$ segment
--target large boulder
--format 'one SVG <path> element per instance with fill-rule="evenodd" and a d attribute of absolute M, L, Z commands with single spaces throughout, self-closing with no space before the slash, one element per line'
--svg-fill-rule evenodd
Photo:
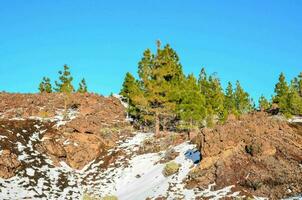
<path fill-rule="evenodd" d="M 11 177 L 15 175 L 15 171 L 21 166 L 21 162 L 17 159 L 17 155 L 16 155 L 9 150 L 3 150 L 0 154 L 0 177 L 6 179 Z"/>
<path fill-rule="evenodd" d="M 67 154 L 66 153 L 66 152 L 64 148 L 61 144 L 57 142 L 53 139 L 45 139 L 42 143 L 43 147 L 44 145 L 45 150 L 47 153 L 59 158 L 65 158 Z"/>
<path fill-rule="evenodd" d="M 101 138 L 100 138 L 95 135 L 79 133 L 75 133 L 77 134 L 73 134 L 68 137 L 69 143 L 70 144 L 64 145 L 64 146 L 67 156 L 66 160 L 69 165 L 73 168 L 77 169 L 81 169 L 82 168 L 87 164 L 98 157 L 105 149 L 105 146 Z"/>
<path fill-rule="evenodd" d="M 45 135 L 42 142 L 43 150 L 46 153 L 51 157 L 54 162 L 54 164 L 58 165 L 59 161 L 64 161 L 71 167 L 75 169 L 81 169 L 87 164 L 98 157 L 106 148 L 106 146 L 101 138 L 97 136 L 92 134 L 78 133 L 66 133 L 53 135 L 50 139 L 48 134 Z"/>

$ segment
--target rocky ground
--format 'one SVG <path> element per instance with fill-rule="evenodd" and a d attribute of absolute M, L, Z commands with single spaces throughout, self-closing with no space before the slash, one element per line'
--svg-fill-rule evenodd
<path fill-rule="evenodd" d="M 227 185 L 234 185 L 235 189 L 248 196 L 254 195 L 276 199 L 284 198 L 302 193 L 302 128 L 301 124 L 292 124 L 273 116 L 269 116 L 264 113 L 255 113 L 249 115 L 243 116 L 238 119 L 230 119 L 223 125 L 219 125 L 212 129 L 203 129 L 199 135 L 194 140 L 199 147 L 203 155 L 203 159 L 199 167 L 192 170 L 188 184 L 188 188 L 205 187 L 212 183 L 216 184 L 215 188 L 218 189 Z"/>
<path fill-rule="evenodd" d="M 219 125 L 212 129 L 204 129 L 193 140 L 194 144 L 188 142 L 186 134 L 166 133 L 160 138 L 154 137 L 152 133 L 136 133 L 131 127 L 126 118 L 125 108 L 117 97 L 104 97 L 93 94 L 73 94 L 68 96 L 61 94 L 16 94 L 0 93 L 0 199 L 82 199 L 83 193 L 101 198 L 107 195 L 113 195 L 121 199 L 213 199 L 243 197 L 268 197 L 272 199 L 277 199 L 302 194 L 302 126 L 298 123 L 289 123 L 276 117 L 272 117 L 262 113 L 243 116 L 239 119 L 230 119 L 223 125 Z M 199 148 L 203 154 L 203 159 L 200 164 L 194 165 L 191 160 L 185 158 L 184 154 L 188 149 Z M 172 161 L 180 165 L 176 173 L 166 177 L 163 172 L 167 163 Z"/>
<path fill-rule="evenodd" d="M 30 124 L 32 120 L 37 120 L 44 124 L 50 123 L 45 130 L 41 139 L 41 143 L 37 144 L 37 149 L 42 153 L 48 154 L 56 165 L 63 160 L 74 169 L 81 169 L 92 160 L 104 152 L 109 148 L 113 147 L 121 135 L 126 136 L 132 132 L 131 128 L 125 120 L 126 113 L 124 107 L 117 98 L 113 97 L 106 98 L 95 94 L 79 94 L 65 95 L 56 93 L 50 94 L 16 94 L 0 93 L 0 119 L 3 125 L 12 129 L 16 126 L 26 130 L 31 128 Z M 2 143 L 6 141 L 1 140 Z"/>

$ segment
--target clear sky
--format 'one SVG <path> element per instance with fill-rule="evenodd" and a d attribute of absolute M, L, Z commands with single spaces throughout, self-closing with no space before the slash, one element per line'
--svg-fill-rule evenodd
<path fill-rule="evenodd" d="M 106 95 L 119 92 L 126 71 L 136 74 L 137 70 L 137 64 L 146 48 L 155 49 L 155 40 L 160 39 L 163 44 L 169 43 L 179 54 L 185 73 L 193 72 L 197 76 L 203 65 L 209 73 L 217 72 L 224 87 L 228 81 L 240 80 L 243 86 L 256 100 L 262 93 L 268 97 L 273 93 L 273 88 L 282 70 L 290 80 L 302 70 L 302 0 L 255 0 L 251 1 L 243 0 L 234 1 L 228 0 L 137 0 L 133 1 L 69 0 L 25 0 L 0 0 L 0 90 L 12 92 L 37 92 L 37 86 L 43 76 L 49 76 L 52 80 L 56 79 L 58 71 L 66 64 L 72 66 L 71 71 L 75 79 L 74 84 L 78 85 L 79 78 L 85 77 L 89 90 Z"/>

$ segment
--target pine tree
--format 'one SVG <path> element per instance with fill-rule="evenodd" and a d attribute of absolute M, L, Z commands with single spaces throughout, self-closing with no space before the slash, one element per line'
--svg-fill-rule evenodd
<path fill-rule="evenodd" d="M 159 134 L 160 122 L 160 118 L 165 118 L 174 115 L 176 111 L 176 103 L 179 98 L 179 89 L 180 83 L 184 77 L 181 64 L 180 64 L 178 56 L 174 50 L 168 45 L 163 48 L 162 49 L 158 43 L 156 54 L 152 54 L 150 50 L 148 49 L 145 51 L 142 59 L 139 63 L 139 73 L 140 81 L 142 88 L 144 92 L 144 99 L 141 99 L 143 103 L 139 102 L 138 103 L 143 107 L 145 106 L 145 113 L 154 117 L 155 129 L 156 134 Z M 143 104 L 147 102 L 146 106 Z"/>
<path fill-rule="evenodd" d="M 302 97 L 302 72 L 300 72 L 300 74 L 296 77 L 293 78 L 293 80 L 291 80 L 290 86 L 297 91 L 300 96 Z"/>
<path fill-rule="evenodd" d="M 278 104 L 287 100 L 284 99 L 286 98 L 289 91 L 289 88 L 286 81 L 285 77 L 283 73 L 281 73 L 279 77 L 279 81 L 275 86 L 275 92 L 276 94 L 273 99 L 273 102 Z"/>
<path fill-rule="evenodd" d="M 212 76 L 209 77 L 208 84 L 208 90 L 206 98 L 206 102 L 207 110 L 212 111 L 207 113 L 209 113 L 209 114 L 213 113 L 212 114 L 219 117 L 220 118 L 222 117 L 224 108 L 224 95 L 222 87 L 218 78 L 212 75 Z"/>
<path fill-rule="evenodd" d="M 208 117 L 207 121 L 211 123 L 213 123 L 209 121 L 212 121 L 214 116 L 219 118 L 220 119 L 224 118 L 223 117 L 224 105 L 224 95 L 222 87 L 220 81 L 215 75 L 215 74 L 208 77 L 206 73 L 205 68 L 202 68 L 200 73 L 199 76 L 198 83 L 200 91 L 203 96 L 205 96 L 206 104 L 206 108 Z"/>
<path fill-rule="evenodd" d="M 144 94 L 140 87 L 140 86 L 139 82 L 135 79 L 131 73 L 127 72 L 124 80 L 122 88 L 120 92 L 120 93 L 128 104 L 127 113 L 128 111 L 129 116 L 130 116 L 136 120 L 144 121 L 142 114 L 146 109 L 147 103 L 144 97 Z"/>
<path fill-rule="evenodd" d="M 300 72 L 300 74 L 298 76 L 298 92 L 301 98 L 302 96 L 302 72 Z"/>
<path fill-rule="evenodd" d="M 198 83 L 200 90 L 201 94 L 204 94 L 202 95 L 207 96 L 207 92 L 209 87 L 209 84 L 207 76 L 205 69 L 206 68 L 202 68 L 199 75 Z"/>
<path fill-rule="evenodd" d="M 225 96 L 224 107 L 226 114 L 235 114 L 236 110 L 235 101 L 235 97 L 232 84 L 231 82 L 228 82 L 228 85 L 226 89 Z"/>
<path fill-rule="evenodd" d="M 120 90 L 120 95 L 121 95 L 129 101 L 130 100 L 130 96 L 134 91 L 135 84 L 136 80 L 135 79 L 132 75 L 131 73 L 127 72 L 123 83 L 121 91 Z"/>
<path fill-rule="evenodd" d="M 56 86 L 55 91 L 59 92 L 70 93 L 74 92 L 74 88 L 72 84 L 73 76 L 72 78 L 71 74 L 69 70 L 69 67 L 66 65 L 64 65 L 64 69 L 63 71 L 59 71 L 59 82 L 55 81 Z"/>
<path fill-rule="evenodd" d="M 239 81 L 237 81 L 236 84 L 236 88 L 234 93 L 235 99 L 235 101 L 236 109 L 239 114 L 247 113 L 247 112 L 251 111 L 252 107 L 250 97 L 249 99 L 249 94 L 243 90 L 243 88 L 241 86 Z"/>
<path fill-rule="evenodd" d="M 46 92 L 47 93 L 52 93 L 52 86 L 50 82 L 50 79 L 47 77 L 43 77 L 43 78 L 40 84 L 39 85 L 39 89 L 40 93 Z"/>
<path fill-rule="evenodd" d="M 271 106 L 269 101 L 262 95 L 261 96 L 258 101 L 259 105 L 259 109 L 262 111 L 268 110 Z"/>
<path fill-rule="evenodd" d="M 79 84 L 79 88 L 78 88 L 77 92 L 81 93 L 85 93 L 88 92 L 87 85 L 85 79 L 83 78 Z"/>
<path fill-rule="evenodd" d="M 184 128 L 190 130 L 197 128 L 200 126 L 201 122 L 206 116 L 206 112 L 205 97 L 200 93 L 198 84 L 197 83 L 196 79 L 193 74 L 190 74 L 187 78 L 184 83 L 184 87 L 181 94 L 181 101 L 178 105 L 178 113 L 180 117 L 181 121 L 181 128 Z"/>
<path fill-rule="evenodd" d="M 285 115 L 289 117 L 291 115 L 301 115 L 302 113 L 302 99 L 298 92 L 292 87 L 291 86 L 287 95 L 286 101 L 286 105 L 281 105 L 281 110 L 282 108 L 283 113 L 285 113 Z"/>
<path fill-rule="evenodd" d="M 301 93 L 302 83 L 302 75 L 301 73 L 291 81 L 290 85 L 287 84 L 286 79 L 283 73 L 281 73 L 279 77 L 279 81 L 278 82 L 275 86 L 275 95 L 273 98 L 273 102 L 277 104 L 279 108 L 281 113 L 283 113 L 286 117 L 290 117 L 292 115 L 301 115 L 302 113 L 302 97 L 300 93 Z"/>

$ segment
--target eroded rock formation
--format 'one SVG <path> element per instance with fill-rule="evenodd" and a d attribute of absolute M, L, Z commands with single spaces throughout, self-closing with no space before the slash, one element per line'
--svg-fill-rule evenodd
<path fill-rule="evenodd" d="M 256 113 L 240 117 L 240 119 L 230 119 L 223 125 L 219 125 L 213 129 L 203 129 L 201 134 L 193 140 L 197 143 L 203 155 L 203 159 L 199 167 L 192 171 L 188 183 L 188 187 L 204 187 L 212 183 L 216 183 L 216 187 L 219 188 L 234 184 L 240 191 L 246 191 L 247 194 L 251 194 L 259 196 L 268 196 L 271 198 L 280 198 L 290 195 L 302 193 L 302 136 L 301 131 L 289 124 L 288 122 L 280 120 L 263 113 Z"/>

